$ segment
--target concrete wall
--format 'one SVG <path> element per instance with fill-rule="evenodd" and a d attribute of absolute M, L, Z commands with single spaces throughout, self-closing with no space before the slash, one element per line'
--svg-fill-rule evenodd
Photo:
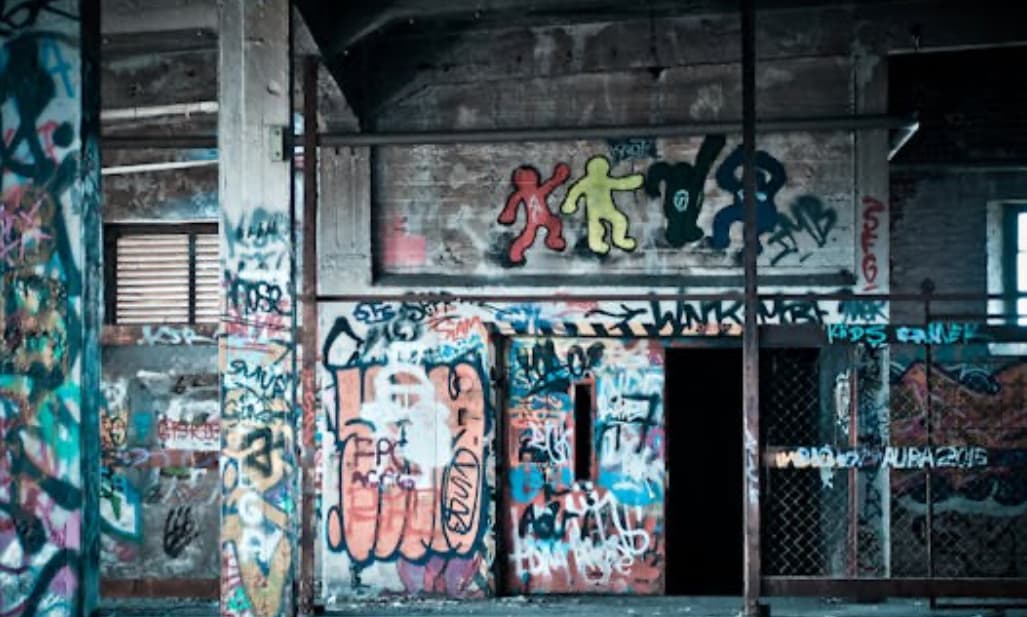
<path fill-rule="evenodd" d="M 934 480 L 934 573 L 939 576 L 1023 576 L 1027 571 L 1027 482 L 1020 461 L 1000 455 L 1003 450 L 1022 451 L 1027 420 L 1023 414 L 1025 393 L 1024 344 L 994 342 L 988 345 L 934 349 L 934 358 L 929 362 L 922 348 L 897 347 L 892 350 L 891 388 L 892 444 L 923 444 L 928 437 L 922 420 L 926 412 L 925 388 L 932 392 L 932 443 L 991 449 L 988 470 L 943 470 Z M 1002 205 L 1027 198 L 1027 186 L 1020 172 L 947 169 L 940 167 L 932 171 L 901 171 L 892 174 L 892 285 L 895 292 L 919 292 L 922 280 L 929 279 L 938 293 L 1003 294 Z M 892 573 L 897 576 L 926 576 L 926 526 L 925 475 L 916 471 L 893 472 Z M 1011 314 L 1013 307 L 1000 301 L 980 301 L 932 302 L 932 315 L 963 315 L 962 319 L 984 321 L 986 312 Z M 918 322 L 924 319 L 923 303 L 893 303 L 892 314 L 895 322 Z"/>
<path fill-rule="evenodd" d="M 220 425 L 215 325 L 154 324 L 148 326 L 108 327 L 104 338 L 102 372 L 104 403 L 100 424 L 103 467 L 100 502 L 102 540 L 100 565 L 105 594 L 112 596 L 139 594 L 142 588 L 174 595 L 212 595 L 221 566 L 216 554 L 207 548 L 217 543 L 220 498 L 217 465 Z M 192 221 L 218 222 L 217 150 L 107 150 L 104 154 L 105 168 L 124 170 L 104 177 L 104 223 L 170 223 Z M 164 42 L 160 34 L 150 47 L 122 36 L 113 36 L 104 64 L 105 106 L 111 108 L 216 99 L 214 83 L 216 51 L 208 36 L 196 36 L 200 51 L 184 53 L 173 47 L 188 45 L 189 41 Z M 217 115 L 196 117 L 192 127 L 179 117 L 149 119 L 149 127 L 120 122 L 107 127 L 113 134 L 132 130 L 159 133 L 178 123 L 186 133 L 203 130 Z M 208 161 L 216 164 L 180 169 L 132 172 L 131 165 Z M 169 99 L 169 72 L 173 78 L 188 73 L 192 85 Z"/>
<path fill-rule="evenodd" d="M 741 148 L 739 138 L 714 135 L 695 139 L 636 139 L 560 144 L 508 144 L 484 146 L 382 148 L 375 153 L 373 200 L 376 274 L 386 282 L 396 273 L 411 286 L 432 286 L 434 274 L 515 285 L 527 275 L 554 285 L 601 280 L 609 284 L 645 282 L 647 277 L 738 273 L 741 256 Z M 760 261 L 767 275 L 853 272 L 853 139 L 844 133 L 764 137 L 759 140 L 761 177 L 760 228 L 764 245 Z"/>
<path fill-rule="evenodd" d="M 95 250 L 100 244 L 96 218 L 98 169 L 93 85 L 83 81 L 85 56 L 80 50 L 89 31 L 80 20 L 79 1 L 6 3 L 0 23 L 0 94 L 5 145 L 0 149 L 0 245 L 0 298 L 0 320 L 4 325 L 4 346 L 0 355 L 0 552 L 0 613 L 12 615 L 77 615 L 90 610 L 90 574 L 81 568 L 95 556 L 96 538 L 83 511 L 89 507 L 95 474 L 89 463 L 97 453 L 89 445 L 97 431 L 87 426 L 95 420 L 96 356 L 94 322 L 98 309 Z"/>
<path fill-rule="evenodd" d="M 931 392 L 932 443 L 961 448 L 980 448 L 986 452 L 987 466 L 970 469 L 937 469 L 932 477 L 934 575 L 949 577 L 1024 577 L 1027 573 L 1027 480 L 1023 472 L 1023 452 L 1027 444 L 1027 414 L 1024 403 L 1027 392 L 1027 367 L 1022 356 L 995 355 L 984 345 L 938 348 L 929 363 L 922 349 L 898 347 L 892 350 L 891 423 L 892 443 L 898 446 L 924 444 L 927 436 L 922 420 L 928 412 L 924 391 Z M 892 541 L 892 574 L 896 576 L 926 576 L 927 560 L 925 473 L 914 470 L 892 471 L 893 511 L 890 530 Z"/>
<path fill-rule="evenodd" d="M 216 368 L 216 353 L 212 338 L 192 334 L 190 345 L 169 346 L 166 338 L 142 337 L 136 345 L 108 345 L 103 353 L 103 391 L 106 405 L 101 413 L 101 439 L 104 457 L 100 508 L 103 536 L 101 567 L 105 581 L 123 580 L 216 579 L 220 567 L 216 554 L 206 549 L 215 543 L 219 526 L 217 460 L 220 413 Z M 179 331 L 183 328 L 153 327 L 145 331 Z"/>
<path fill-rule="evenodd" d="M 166 593 L 210 595 L 219 571 L 218 557 L 204 548 L 216 542 L 220 501 L 216 471 L 220 424 L 214 327 L 210 324 L 199 326 L 155 324 L 128 328 L 108 328 L 103 351 L 103 392 L 106 399 L 100 425 L 104 467 L 100 509 L 102 532 L 101 570 L 108 595 L 132 593 L 132 581 L 161 581 Z M 201 167 L 111 174 L 104 178 L 104 223 L 135 222 L 218 221 L 217 165 Z M 181 160 L 208 160 L 217 153 L 205 150 L 135 151 L 108 151 L 106 167 Z M 174 592 L 167 581 L 174 579 L 190 582 Z"/>

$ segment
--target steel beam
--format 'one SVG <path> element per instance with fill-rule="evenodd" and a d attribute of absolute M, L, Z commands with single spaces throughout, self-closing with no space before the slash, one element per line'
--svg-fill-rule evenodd
<path fill-rule="evenodd" d="M 699 122 L 683 124 L 660 124 L 502 129 L 368 133 L 324 133 L 319 136 L 319 145 L 335 147 L 348 146 L 380 146 L 413 145 L 566 141 L 639 137 L 678 137 L 701 136 L 713 133 L 737 133 L 743 130 L 744 121 L 725 121 L 721 122 Z M 906 129 L 917 124 L 915 118 L 886 115 L 846 115 L 816 118 L 780 118 L 761 121 L 758 132 L 767 133 L 864 130 L 869 129 Z"/>
<path fill-rule="evenodd" d="M 767 596 L 807 596 L 856 598 L 863 597 L 879 598 L 884 596 L 897 597 L 966 597 L 989 598 L 1024 598 L 1027 594 L 1027 579 L 1021 578 L 892 578 L 888 579 L 858 578 L 782 577 L 772 576 L 763 578 L 763 589 Z"/>
<path fill-rule="evenodd" d="M 314 508 L 316 495 L 315 478 L 315 445 L 317 402 L 316 374 L 318 349 L 317 306 L 317 237 L 316 226 L 318 194 L 318 155 L 317 140 L 318 96 L 317 84 L 319 68 L 317 57 L 309 56 L 303 60 L 303 177 L 302 298 L 302 327 L 300 344 L 302 348 L 301 384 L 302 394 L 302 426 L 301 445 L 302 467 L 302 516 L 301 521 L 299 606 L 301 616 L 313 615 L 314 593 L 314 545 L 317 535 Z"/>
<path fill-rule="evenodd" d="M 744 520 L 743 569 L 743 614 L 747 617 L 758 617 L 761 613 L 760 598 L 761 564 L 760 511 L 760 476 L 759 353 L 757 269 L 758 223 L 756 197 L 756 179 L 755 158 L 756 150 L 755 9 L 754 0 L 741 0 L 742 96 L 743 121 L 742 126 L 743 153 L 744 221 L 743 229 L 744 319 L 742 348 L 743 356 L 743 452 Z"/>
<path fill-rule="evenodd" d="M 702 136 L 713 133 L 737 133 L 741 131 L 741 121 L 683 123 L 681 124 L 661 124 L 501 129 L 425 132 L 344 133 L 323 132 L 317 134 L 317 146 L 322 147 L 341 147 L 528 142 L 542 142 L 624 138 L 644 136 L 653 137 L 679 137 Z M 764 134 L 793 132 L 846 131 L 877 129 L 898 129 L 907 131 L 918 125 L 916 118 L 886 115 L 848 115 L 816 118 L 785 118 L 765 120 L 760 123 L 757 131 Z M 167 136 L 150 134 L 104 135 L 104 149 L 152 149 L 217 148 L 217 136 L 202 134 Z M 294 141 L 301 140 L 302 136 L 295 136 Z"/>

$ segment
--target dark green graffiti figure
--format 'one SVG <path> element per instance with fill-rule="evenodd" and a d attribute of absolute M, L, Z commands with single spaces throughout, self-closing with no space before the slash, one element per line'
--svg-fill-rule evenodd
<path fill-rule="evenodd" d="M 662 184 L 663 207 L 667 222 L 665 234 L 666 240 L 672 247 L 679 248 L 688 243 L 704 238 L 704 232 L 696 223 L 702 207 L 704 195 L 704 185 L 713 163 L 724 147 L 726 140 L 723 135 L 710 135 L 705 138 L 696 157 L 695 165 L 683 162 L 673 164 L 663 161 L 657 162 L 649 168 L 645 182 L 645 190 L 649 197 L 660 197 Z"/>
<path fill-rule="evenodd" d="M 576 213 L 579 199 L 584 198 L 588 230 L 588 246 L 595 254 L 606 255 L 610 250 L 610 245 L 606 240 L 608 224 L 613 246 L 625 251 L 633 251 L 637 245 L 636 240 L 628 236 L 629 221 L 626 215 L 617 208 L 613 198 L 613 191 L 631 191 L 643 186 L 644 176 L 640 174 L 632 174 L 621 177 L 610 177 L 610 163 L 606 157 L 599 155 L 589 159 L 586 165 L 586 175 L 571 186 L 561 207 L 561 212 L 565 214 Z"/>

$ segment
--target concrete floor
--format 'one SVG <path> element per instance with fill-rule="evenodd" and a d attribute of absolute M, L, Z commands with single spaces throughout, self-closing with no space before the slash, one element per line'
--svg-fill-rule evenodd
<path fill-rule="evenodd" d="M 480 615 L 487 617 L 573 617 L 686 615 L 690 617 L 737 617 L 741 600 L 737 598 L 711 597 L 695 598 L 677 597 L 641 598 L 591 596 L 535 598 L 514 597 L 464 602 L 437 600 L 411 601 L 378 601 L 340 604 L 324 614 L 330 616 L 360 615 L 373 617 L 462 616 Z M 903 599 L 871 604 L 857 604 L 828 599 L 802 598 L 777 598 L 769 600 L 771 617 L 1027 617 L 1027 600 L 1018 603 L 1020 607 L 1010 608 L 986 607 L 997 602 L 982 600 L 977 607 L 931 609 L 928 601 Z M 105 601 L 96 617 L 211 617 L 218 614 L 216 602 L 144 601 Z"/>

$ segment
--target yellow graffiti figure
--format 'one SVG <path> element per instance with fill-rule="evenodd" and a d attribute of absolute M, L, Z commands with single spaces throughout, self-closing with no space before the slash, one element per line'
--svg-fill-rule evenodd
<path fill-rule="evenodd" d="M 599 155 L 589 159 L 586 165 L 586 175 L 571 186 L 561 206 L 561 213 L 572 214 L 576 212 L 579 199 L 584 197 L 586 214 L 588 225 L 588 246 L 595 254 L 606 255 L 611 249 L 605 238 L 608 224 L 611 234 L 611 241 L 614 246 L 625 251 L 633 251 L 637 245 L 637 241 L 627 235 L 629 223 L 627 216 L 617 208 L 613 198 L 613 191 L 629 191 L 637 189 L 644 184 L 644 174 L 633 174 L 621 177 L 610 177 L 610 164 L 606 157 Z"/>

